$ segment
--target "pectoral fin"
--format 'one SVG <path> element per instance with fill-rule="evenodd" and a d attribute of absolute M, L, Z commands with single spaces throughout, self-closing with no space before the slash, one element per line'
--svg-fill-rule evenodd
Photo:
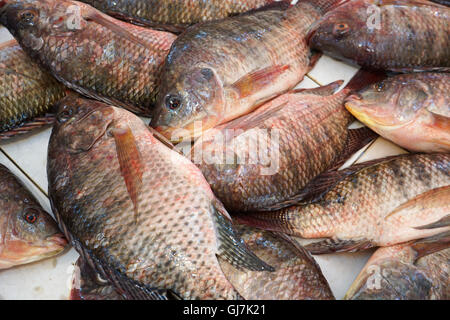
<path fill-rule="evenodd" d="M 100 275 L 93 270 L 85 261 L 81 256 L 76 262 L 72 282 L 72 286 L 69 299 L 72 300 L 125 300 L 124 296 L 123 296 L 116 291 L 112 284 L 105 280 L 101 279 Z"/>
<path fill-rule="evenodd" d="M 220 212 L 220 208 L 218 209 L 214 206 L 213 208 L 215 223 L 219 241 L 219 250 L 218 255 L 236 268 L 243 269 L 247 269 L 251 271 L 274 271 L 274 268 L 257 257 L 254 253 L 249 250 L 243 240 L 240 239 L 233 227 L 231 220 L 225 215 Z"/>
<path fill-rule="evenodd" d="M 142 187 L 143 167 L 142 159 L 133 134 L 130 128 L 126 127 L 127 128 L 115 128 L 110 131 L 114 138 L 116 146 L 117 156 L 119 161 L 121 173 L 126 185 L 128 193 L 134 205 L 135 216 L 137 217 L 138 213 L 138 198 Z"/>
<path fill-rule="evenodd" d="M 425 256 L 442 250 L 450 247 L 450 230 L 433 236 L 415 241 L 411 246 L 417 254 L 415 261 Z"/>
<path fill-rule="evenodd" d="M 244 76 L 233 84 L 231 87 L 237 91 L 240 98 L 244 98 L 249 96 L 257 92 L 270 85 L 273 81 L 290 68 L 288 65 L 278 65 L 274 66 L 255 71 Z"/>

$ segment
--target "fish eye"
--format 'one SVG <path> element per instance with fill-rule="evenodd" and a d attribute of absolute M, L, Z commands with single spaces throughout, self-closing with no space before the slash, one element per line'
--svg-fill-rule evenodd
<path fill-rule="evenodd" d="M 209 81 L 214 75 L 213 71 L 211 69 L 207 68 L 203 68 L 202 70 L 201 68 L 201 73 L 205 79 Z"/>
<path fill-rule="evenodd" d="M 165 103 L 168 108 L 172 110 L 176 110 L 177 109 L 181 106 L 182 102 L 179 96 L 175 95 L 167 95 L 165 101 Z"/>
<path fill-rule="evenodd" d="M 341 36 L 348 32 L 349 30 L 349 25 L 345 23 L 337 23 L 336 25 L 335 23 L 333 30 L 333 34 L 338 35 L 336 36 Z"/>
<path fill-rule="evenodd" d="M 29 224 L 33 224 L 36 222 L 39 215 L 39 211 L 37 209 L 31 208 L 27 208 L 24 213 L 24 217 L 25 221 L 29 223 Z"/>
<path fill-rule="evenodd" d="M 65 122 L 72 117 L 73 113 L 73 110 L 71 108 L 67 108 L 65 107 L 63 111 L 62 111 L 58 114 L 57 119 L 59 123 L 63 123 Z"/>
<path fill-rule="evenodd" d="M 19 13 L 19 19 L 22 24 L 25 25 L 33 26 L 36 20 L 37 14 L 38 13 L 34 10 L 24 10 Z"/>
<path fill-rule="evenodd" d="M 376 83 L 374 86 L 376 91 L 379 92 L 383 91 L 385 87 L 385 86 L 384 82 L 378 82 L 380 83 Z"/>

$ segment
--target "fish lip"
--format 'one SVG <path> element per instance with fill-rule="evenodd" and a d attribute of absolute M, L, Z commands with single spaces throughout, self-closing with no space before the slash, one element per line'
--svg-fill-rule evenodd
<path fill-rule="evenodd" d="M 46 238 L 46 242 L 47 241 L 53 244 L 54 244 L 58 247 L 65 248 L 68 246 L 68 241 L 64 235 L 60 233 L 57 233 Z"/>

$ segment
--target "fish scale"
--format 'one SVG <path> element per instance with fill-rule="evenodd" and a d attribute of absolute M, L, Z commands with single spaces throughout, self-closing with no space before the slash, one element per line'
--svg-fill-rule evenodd
<path fill-rule="evenodd" d="M 449 21 L 450 8 L 427 1 L 410 2 L 402 0 L 398 1 L 359 0 L 349 2 L 327 14 L 312 27 L 308 36 L 311 47 L 342 60 L 348 60 L 365 67 L 403 72 L 420 71 L 447 71 L 450 66 L 450 42 Z"/>
<path fill-rule="evenodd" d="M 140 298 L 140 291 L 129 290 L 135 284 L 148 289 L 168 290 L 185 299 L 237 299 L 241 296 L 229 283 L 222 272 L 216 256 L 229 248 L 224 236 L 235 240 L 230 250 L 246 249 L 232 236 L 231 222 L 216 222 L 223 209 L 214 196 L 199 170 L 188 160 L 156 140 L 142 121 L 127 111 L 94 101 L 69 98 L 60 103 L 59 123 L 54 129 L 50 140 L 48 168 L 49 176 L 49 192 L 58 220 L 76 248 L 87 259 L 92 259 L 97 272 L 121 289 L 128 298 Z M 138 195 L 135 203 L 128 187 L 133 174 L 124 169 L 123 154 L 129 154 L 130 149 L 119 147 L 121 140 L 116 137 L 118 128 L 129 128 L 133 134 L 137 152 L 132 158 L 134 166 L 142 166 Z M 227 256 L 227 261 L 238 264 L 244 258 Z M 72 110 L 70 120 L 66 118 L 65 109 Z"/>
<path fill-rule="evenodd" d="M 108 17 L 90 6 L 74 1 L 58 1 L 50 0 L 40 1 L 26 0 L 24 1 L 13 1 L 2 8 L 2 21 L 29 55 L 37 61 L 56 78 L 67 86 L 83 94 L 133 111 L 148 116 L 157 96 L 159 74 L 165 57 L 173 41 L 177 37 L 172 34 L 139 27 Z M 25 6 L 29 10 L 35 10 L 36 23 L 31 27 L 21 29 L 21 23 L 13 14 L 23 12 Z M 81 11 L 79 25 L 74 29 L 67 26 L 72 16 L 67 12 L 74 7 Z"/>
<path fill-rule="evenodd" d="M 432 214 L 422 215 L 415 213 L 409 224 L 405 224 L 401 215 L 387 218 L 390 213 L 400 206 L 431 190 L 450 185 L 449 154 L 418 154 L 416 155 L 403 155 L 363 168 L 340 180 L 319 198 L 311 203 L 297 205 L 274 212 L 268 213 L 255 213 L 243 215 L 238 218 L 240 222 L 270 230 L 279 231 L 306 238 L 329 238 L 333 240 L 361 242 L 363 246 L 390 245 L 436 234 L 441 229 L 415 229 L 411 227 L 426 225 L 442 218 L 440 214 L 445 216 L 445 208 L 441 206 L 442 210 L 437 210 Z M 441 228 L 449 228 L 444 224 Z"/>
<path fill-rule="evenodd" d="M 162 77 L 158 100 L 152 119 L 151 126 L 155 128 L 169 139 L 176 129 L 186 129 L 189 133 L 183 134 L 197 137 L 203 131 L 229 121 L 252 111 L 268 100 L 295 87 L 303 78 L 317 58 L 310 50 L 305 39 L 309 26 L 340 0 L 328 0 L 323 3 L 314 0 L 298 2 L 295 6 L 287 8 L 282 6 L 271 8 L 217 21 L 199 24 L 190 28 L 176 39 L 167 57 L 162 73 Z M 169 103 L 172 98 L 180 101 L 174 109 Z M 201 122 L 203 127 L 196 132 L 196 122 Z"/>
<path fill-rule="evenodd" d="M 65 90 L 64 86 L 60 84 L 49 74 L 41 70 L 23 51 L 17 42 L 13 40 L 2 45 L 0 51 L 0 132 L 8 131 L 21 125 L 37 116 L 41 116 L 50 111 L 54 104 L 65 96 Z"/>
<path fill-rule="evenodd" d="M 144 25 L 166 29 L 170 31 L 180 31 L 192 24 L 206 21 L 222 19 L 228 16 L 244 12 L 272 3 L 275 0 L 210 0 L 206 1 L 176 0 L 168 0 L 164 1 L 158 0 L 82 0 L 87 3 L 106 13 L 122 19 Z"/>
<path fill-rule="evenodd" d="M 364 267 L 346 294 L 344 299 L 359 300 L 384 300 L 388 299 L 393 300 L 448 300 L 450 296 L 449 284 L 450 274 L 449 266 L 450 260 L 450 249 L 445 249 L 435 252 L 430 253 L 417 259 L 417 253 L 414 249 L 414 243 L 407 243 L 394 246 L 381 248 L 376 251 Z"/>
<path fill-rule="evenodd" d="M 302 93 L 290 93 L 282 95 L 267 103 L 251 114 L 237 119 L 203 135 L 194 146 L 190 156 L 195 159 L 197 154 L 211 153 L 218 150 L 222 153 L 231 152 L 239 159 L 246 159 L 246 156 L 258 150 L 249 150 L 250 145 L 258 146 L 259 141 L 268 137 L 262 136 L 260 132 L 273 134 L 276 128 L 279 137 L 278 150 L 271 150 L 272 166 L 274 161 L 274 156 L 278 156 L 279 166 L 273 174 L 262 175 L 261 170 L 270 166 L 260 161 L 255 164 L 248 163 L 216 164 L 209 164 L 204 157 L 198 162 L 193 160 L 199 167 L 215 193 L 229 210 L 236 213 L 265 209 L 296 195 L 315 177 L 326 170 L 338 159 L 347 143 L 349 125 L 353 119 L 343 106 L 343 102 L 349 91 L 345 89 L 334 95 L 320 96 L 306 90 Z M 239 130 L 244 129 L 244 133 L 225 141 L 215 141 L 217 133 L 226 136 L 227 130 Z M 267 119 L 257 120 L 260 115 L 269 115 Z"/>

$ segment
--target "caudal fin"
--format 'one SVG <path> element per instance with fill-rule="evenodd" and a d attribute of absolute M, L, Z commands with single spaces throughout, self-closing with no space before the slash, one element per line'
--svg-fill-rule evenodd
<path fill-rule="evenodd" d="M 360 69 L 353 77 L 348 83 L 343 90 L 344 90 L 349 94 L 354 91 L 358 91 L 368 86 L 383 80 L 387 77 L 386 73 L 381 71 L 371 71 Z"/>

